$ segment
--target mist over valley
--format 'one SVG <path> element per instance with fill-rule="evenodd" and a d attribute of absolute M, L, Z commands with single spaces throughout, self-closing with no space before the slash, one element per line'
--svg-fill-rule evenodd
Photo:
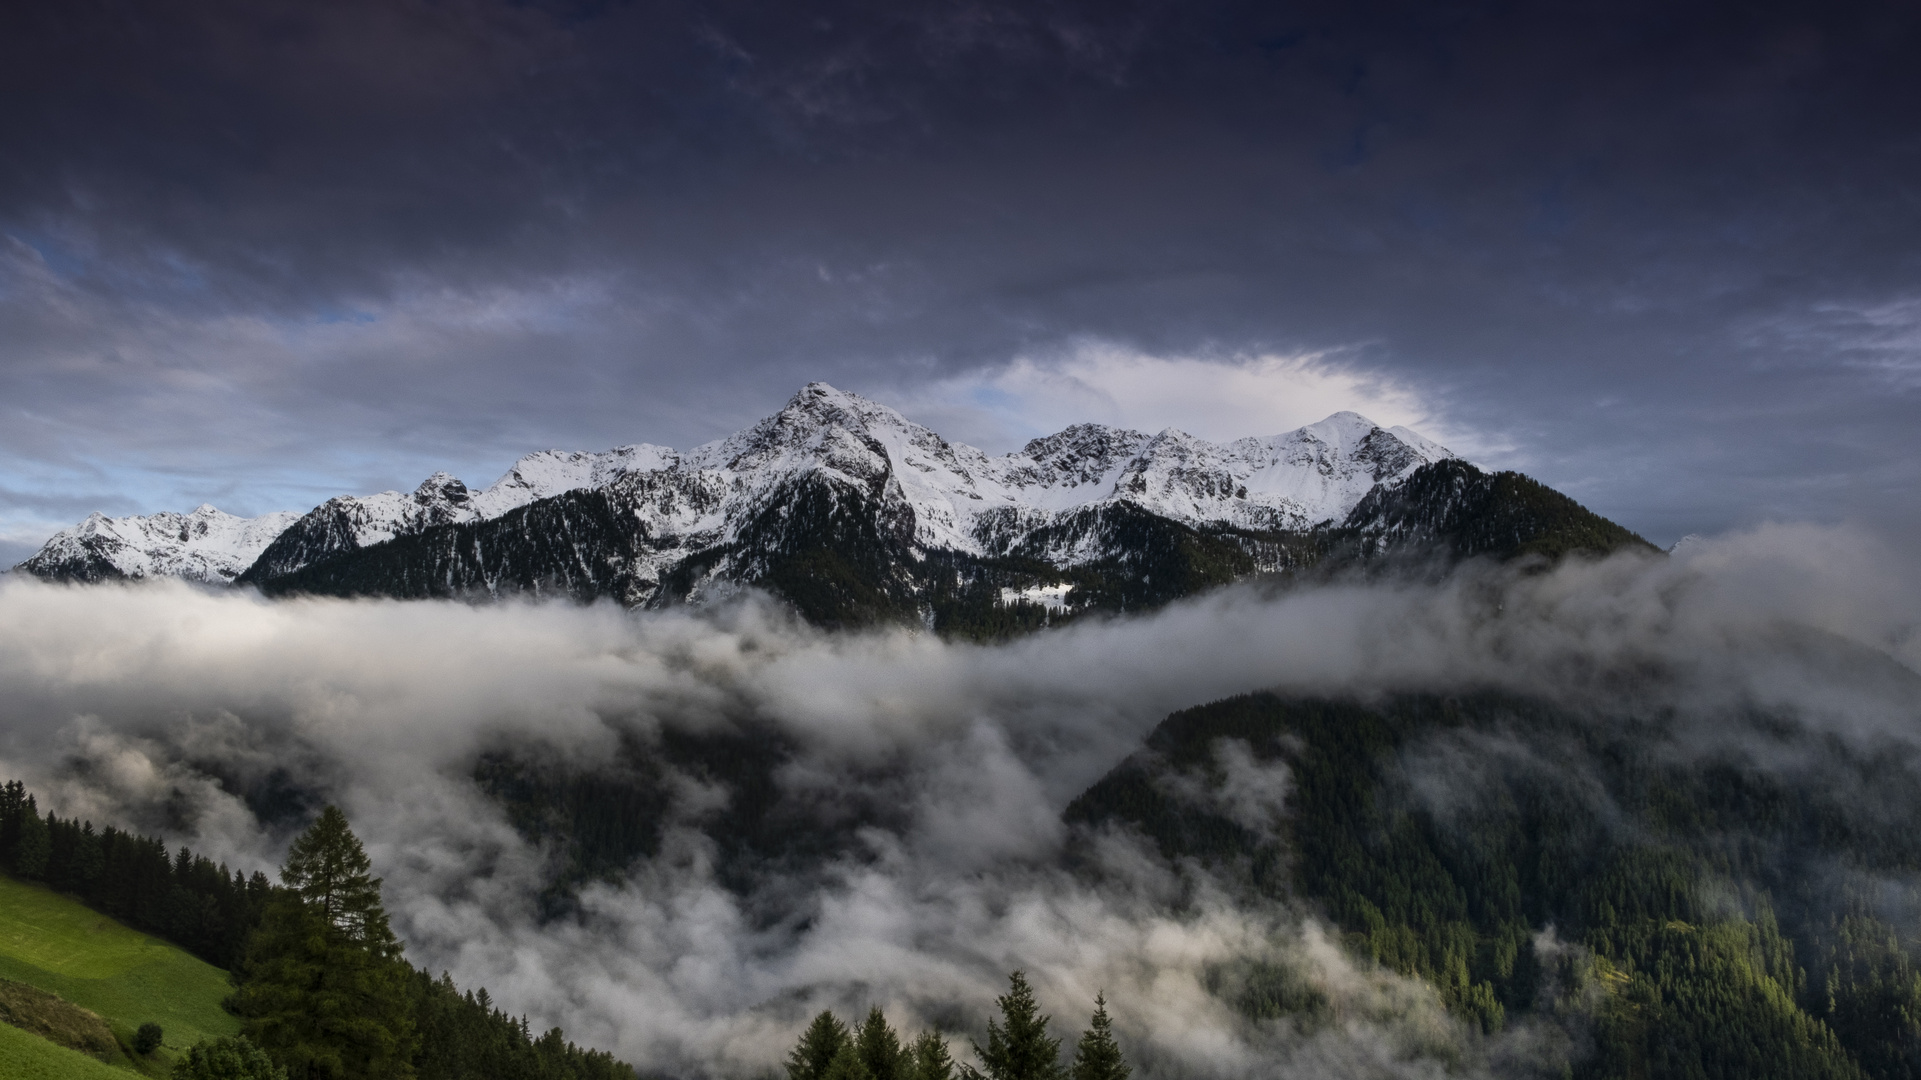
<path fill-rule="evenodd" d="M 1891 926 L 1912 918 L 1915 721 L 1921 700 L 1913 566 L 1864 532 L 1778 526 L 1656 553 L 1539 562 L 1471 560 L 1442 575 L 1353 575 L 1292 588 L 1230 586 L 1135 616 L 1096 618 L 984 645 L 899 627 L 824 631 L 760 593 L 708 608 L 648 612 L 577 603 L 279 599 L 168 582 L 63 586 L 14 577 L 0 589 L 6 766 L 58 813 L 160 833 L 239 868 L 271 868 L 320 804 L 340 805 L 368 846 L 396 932 L 417 965 L 487 989 L 509 1010 L 662 1075 L 758 1076 L 776 1067 L 808 1017 L 825 1007 L 855 1017 L 874 1004 L 900 1025 L 978 1034 L 1009 970 L 1025 970 L 1046 1010 L 1070 1026 L 1103 991 L 1121 1043 L 1143 1076 L 1533 1074 L 1607 1064 L 1607 999 L 1534 977 L 1526 995 L 1481 958 L 1460 984 L 1371 938 L 1355 904 L 1293 874 L 1303 865 L 1299 776 L 1330 731 L 1278 720 L 1181 733 L 1180 711 L 1255 692 L 1282 709 L 1327 706 L 1388 718 L 1396 739 L 1341 766 L 1387 810 L 1438 838 L 1496 834 L 1506 789 L 1561 791 L 1591 853 L 1689 850 L 1683 896 L 1696 920 L 1754 920 L 1768 895 L 1802 966 L 1827 945 L 1828 913 L 1860 901 Z M 1785 820 L 1661 818 L 1647 774 L 1779 792 Z M 1543 898 L 1518 912 L 1528 963 L 1608 954 L 1582 915 Z M 1462 1007 L 1475 983 L 1499 984 L 1500 1016 Z"/>

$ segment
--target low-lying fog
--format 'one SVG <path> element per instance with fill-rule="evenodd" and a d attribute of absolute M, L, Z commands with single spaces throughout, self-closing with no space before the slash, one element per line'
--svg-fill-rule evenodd
<path fill-rule="evenodd" d="M 964 1060 L 1010 970 L 1022 967 L 1070 1041 L 1103 989 L 1125 1047 L 1149 1076 L 1359 1075 L 1523 1068 L 1544 1034 L 1524 1024 L 1485 1044 L 1455 1030 L 1423 987 L 1349 962 L 1309 909 L 1246 901 L 1191 867 L 1170 867 L 1121 834 L 1094 839 L 1106 884 L 1061 869 L 1064 805 L 1129 753 L 1167 712 L 1253 689 L 1352 695 L 1494 686 L 1576 701 L 1626 694 L 1683 707 L 1703 745 L 1722 737 L 1715 718 L 1752 705 L 1782 711 L 1849 742 L 1921 741 L 1921 589 L 1911 561 L 1850 529 L 1774 527 L 1684 546 L 1668 557 L 1628 556 L 1541 572 L 1475 566 L 1439 584 L 1343 584 L 1278 594 L 1232 589 L 1139 618 L 1091 621 L 988 648 L 895 631 L 840 636 L 809 629 L 752 600 L 712 613 L 633 614 L 606 606 L 264 599 L 174 585 L 59 587 L 13 577 L 0 582 L 0 776 L 24 779 L 47 809 L 155 832 L 247 870 L 277 865 L 294 822 L 259 820 L 236 793 L 276 775 L 343 808 L 368 847 L 409 958 L 569 1036 L 663 1073 L 756 1076 L 773 1070 L 812 1011 L 881 1005 L 899 1026 L 946 1025 Z M 591 766 L 630 732 L 707 728 L 747 717 L 780 725 L 800 749 L 779 782 L 800 788 L 885 783 L 905 804 L 893 825 L 865 828 L 858 852 L 774 886 L 784 917 L 757 917 L 714 878 L 712 842 L 688 821 L 669 829 L 662 851 L 619 882 L 589 886 L 578 915 L 541 923 L 534 903 L 548 866 L 471 779 L 481 751 L 525 744 Z M 1242 1021 L 1203 987 L 1210 964 L 1252 955 L 1298 968 L 1335 1001 L 1337 1022 L 1307 1029 Z M 1233 786 L 1237 813 L 1273 822 L 1287 776 L 1250 766 Z M 670 778 L 686 815 L 730 796 L 685 776 Z"/>

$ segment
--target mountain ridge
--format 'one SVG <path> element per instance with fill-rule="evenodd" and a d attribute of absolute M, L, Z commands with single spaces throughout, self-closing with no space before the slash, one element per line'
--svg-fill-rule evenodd
<path fill-rule="evenodd" d="M 684 452 L 644 443 L 597 453 L 542 451 L 523 457 L 495 483 L 478 491 L 440 472 L 411 492 L 337 497 L 302 515 L 269 515 L 251 533 L 230 523 L 221 561 L 186 562 L 170 549 L 178 533 L 97 516 L 59 535 L 18 568 L 46 579 L 76 581 L 163 575 L 257 587 L 271 595 L 301 592 L 410 598 L 555 594 L 655 607 L 722 596 L 744 587 L 766 587 L 824 625 L 849 625 L 881 619 L 957 627 L 1006 621 L 992 609 L 1021 606 L 1034 590 L 1050 590 L 1041 622 L 1078 609 L 1129 610 L 1249 576 L 1293 572 L 1333 555 L 1371 557 L 1423 542 L 1471 555 L 1501 547 L 1488 536 L 1435 532 L 1446 502 L 1473 487 L 1479 501 L 1463 512 L 1485 516 L 1503 497 L 1465 479 L 1488 476 L 1424 436 L 1346 411 L 1284 434 L 1213 443 L 1170 427 L 1156 434 L 1081 423 L 997 457 L 950 440 L 882 405 L 818 382 L 808 384 L 778 412 L 743 430 Z M 1453 478 L 1418 508 L 1389 495 L 1443 464 Z M 1608 522 L 1601 529 L 1581 520 L 1586 547 L 1607 549 L 1636 536 Z M 123 533 L 151 544 L 142 561 L 89 536 Z M 1555 492 L 1565 505 L 1546 529 L 1592 514 Z M 1376 518 L 1369 531 L 1353 517 L 1365 504 Z M 1541 531 L 1541 520 L 1507 524 Z"/>

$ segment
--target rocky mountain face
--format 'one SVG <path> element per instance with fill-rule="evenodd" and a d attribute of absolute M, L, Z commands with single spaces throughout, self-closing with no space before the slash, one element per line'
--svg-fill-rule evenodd
<path fill-rule="evenodd" d="M 527 456 L 487 489 L 472 491 L 451 475 L 435 474 L 413 492 L 337 497 L 307 513 L 243 521 L 203 507 L 254 546 L 228 545 L 221 571 L 194 572 L 198 581 L 237 581 L 269 592 L 410 597 L 561 595 L 647 607 L 710 599 L 747 587 L 768 588 L 823 625 L 905 619 L 956 632 L 996 634 L 1082 610 L 1134 610 L 1241 577 L 1292 572 L 1335 558 L 1376 558 L 1403 548 L 1440 546 L 1455 554 L 1512 554 L 1545 547 L 1606 549 L 1637 538 L 1515 473 L 1489 477 L 1422 436 L 1345 412 L 1283 435 L 1216 444 L 1170 429 L 1155 435 L 1091 424 L 1077 425 L 1000 457 L 952 442 L 876 403 L 816 382 L 754 427 L 686 452 L 639 444 L 596 454 L 549 451 Z M 62 581 L 188 573 L 168 515 L 118 520 L 96 517 L 58 536 L 20 569 Z"/>

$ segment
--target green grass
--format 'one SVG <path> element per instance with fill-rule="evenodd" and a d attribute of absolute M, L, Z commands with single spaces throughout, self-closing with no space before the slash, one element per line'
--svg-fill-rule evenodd
<path fill-rule="evenodd" d="M 0 1023 L 0 1076 L 29 1080 L 127 1080 L 129 1072 L 115 1068 L 76 1051 L 67 1049 L 30 1033 Z"/>
<path fill-rule="evenodd" d="M 0 976 L 36 986 L 103 1016 L 125 1044 L 140 1024 L 151 1020 L 163 1026 L 165 1047 L 179 1051 L 203 1039 L 238 1033 L 240 1024 L 219 1004 L 231 990 L 226 972 L 158 939 L 133 930 L 48 889 L 0 874 Z M 40 1071 L 8 1067 L 7 1046 L 21 1041 L 9 1034 L 12 1044 L 0 1044 L 0 1076 L 39 1077 Z M 5 1031 L 35 1042 L 45 1041 L 1 1024 Z M 127 1073 L 113 1070 L 109 1075 L 125 1078 Z M 46 1043 L 50 1051 L 68 1052 Z"/>

